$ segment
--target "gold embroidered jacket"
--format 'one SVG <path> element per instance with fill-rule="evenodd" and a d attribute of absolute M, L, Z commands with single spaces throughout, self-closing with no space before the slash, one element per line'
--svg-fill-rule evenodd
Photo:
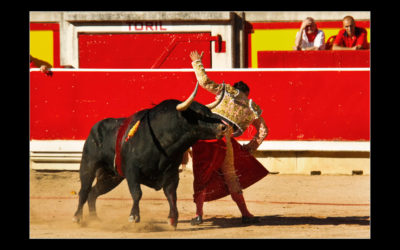
<path fill-rule="evenodd" d="M 267 135 L 268 131 L 263 118 L 261 116 L 262 111 L 259 106 L 250 99 L 248 99 L 246 95 L 228 84 L 226 84 L 224 97 L 217 107 L 216 107 L 211 111 L 218 114 L 237 126 L 237 130 L 232 135 L 236 137 L 239 136 L 247 129 L 250 124 L 253 124 L 257 130 L 256 134 L 250 142 L 245 147 L 251 152 L 257 149 Z M 192 62 L 196 77 L 201 87 L 216 95 L 222 94 L 223 84 L 218 84 L 208 78 L 201 60 L 197 60 Z"/>

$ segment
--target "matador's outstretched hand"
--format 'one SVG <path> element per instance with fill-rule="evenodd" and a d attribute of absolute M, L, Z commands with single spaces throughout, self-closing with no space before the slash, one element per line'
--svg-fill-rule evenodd
<path fill-rule="evenodd" d="M 201 60 L 203 56 L 204 52 L 203 50 L 201 53 L 201 55 L 199 55 L 197 51 L 193 51 L 190 53 L 190 57 L 192 61 Z"/>

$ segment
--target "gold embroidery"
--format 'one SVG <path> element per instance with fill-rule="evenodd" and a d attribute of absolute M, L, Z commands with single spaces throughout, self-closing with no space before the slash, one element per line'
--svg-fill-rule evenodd
<path fill-rule="evenodd" d="M 224 84 L 226 85 L 225 94 L 223 99 L 218 106 L 211 111 L 220 115 L 229 120 L 238 126 L 241 131 L 237 135 L 235 131 L 235 136 L 237 136 L 247 129 L 247 128 L 255 119 L 259 118 L 262 112 L 259 106 L 252 101 L 248 99 L 246 95 L 228 84 Z M 223 84 L 218 84 L 208 78 L 203 65 L 200 60 L 192 62 L 196 77 L 202 87 L 215 95 L 219 95 L 223 88 Z"/>

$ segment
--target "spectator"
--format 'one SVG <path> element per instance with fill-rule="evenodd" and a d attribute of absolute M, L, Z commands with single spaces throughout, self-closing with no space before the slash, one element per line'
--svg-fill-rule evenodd
<path fill-rule="evenodd" d="M 356 27 L 355 21 L 352 16 L 347 16 L 343 18 L 343 29 L 340 30 L 333 43 L 332 50 L 356 50 L 367 49 L 369 48 L 367 40 L 367 32 L 364 28 Z"/>
<path fill-rule="evenodd" d="M 50 74 L 49 68 L 52 66 L 50 64 L 46 62 L 33 57 L 33 56 L 30 55 L 30 68 L 38 68 L 38 64 L 39 65 L 41 66 L 39 67 L 41 72 L 46 74 Z"/>
<path fill-rule="evenodd" d="M 325 35 L 323 31 L 322 30 L 318 30 L 317 26 L 313 18 L 309 17 L 307 17 L 302 23 L 299 31 L 297 32 L 295 42 L 295 46 L 292 48 L 295 50 L 323 50 L 324 48 Z"/>

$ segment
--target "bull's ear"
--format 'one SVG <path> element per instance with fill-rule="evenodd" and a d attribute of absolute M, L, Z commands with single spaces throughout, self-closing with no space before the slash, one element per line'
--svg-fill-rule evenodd
<path fill-rule="evenodd" d="M 196 85 L 194 90 L 188 99 L 187 99 L 183 102 L 177 105 L 176 108 L 179 111 L 185 111 L 190 105 L 194 100 L 195 97 L 197 93 L 199 82 L 197 81 Z"/>

